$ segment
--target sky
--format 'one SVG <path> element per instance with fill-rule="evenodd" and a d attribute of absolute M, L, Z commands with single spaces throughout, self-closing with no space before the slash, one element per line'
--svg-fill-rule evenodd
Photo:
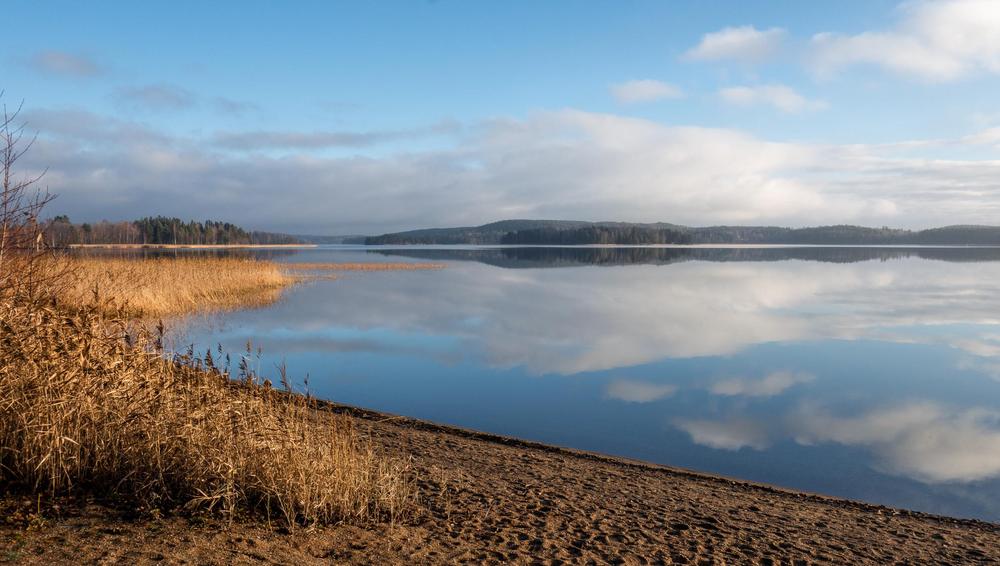
<path fill-rule="evenodd" d="M 728 1 L 577 1 L 165 2 L 13 1 L 5 2 L 5 42 L 0 54 L 0 87 L 8 111 L 23 103 L 20 120 L 39 139 L 19 166 L 25 176 L 45 170 L 44 186 L 59 196 L 47 210 L 78 221 L 121 220 L 156 214 L 236 222 L 249 228 L 311 234 L 371 234 L 412 228 L 475 225 L 510 217 L 713 224 L 819 225 L 844 223 L 915 228 L 954 224 L 1000 224 L 1000 0 Z"/>

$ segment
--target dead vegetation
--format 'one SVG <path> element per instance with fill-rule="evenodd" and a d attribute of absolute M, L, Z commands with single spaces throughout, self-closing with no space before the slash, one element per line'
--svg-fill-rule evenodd
<path fill-rule="evenodd" d="M 285 288 L 299 281 L 311 279 L 302 272 L 360 271 L 364 272 L 442 269 L 445 265 L 432 263 L 280 263 L 244 258 L 200 256 L 189 257 L 135 258 L 69 255 L 47 263 L 50 271 L 61 274 L 59 292 L 61 300 L 69 305 L 84 305 L 92 302 L 96 288 L 101 296 L 112 297 L 117 305 L 126 305 L 129 315 L 150 319 L 199 312 L 266 306 L 276 301 Z"/>
<path fill-rule="evenodd" d="M 151 318 L 214 310 L 223 310 L 253 306 L 264 306 L 277 300 L 282 290 L 296 281 L 275 263 L 241 258 L 203 257 L 138 259 L 97 257 L 66 257 L 52 264 L 68 274 L 60 290 L 60 297 L 65 303 L 78 305 L 90 303 L 96 288 L 100 295 L 114 298 L 117 305 L 126 305 L 130 315 Z"/>
<path fill-rule="evenodd" d="M 244 355 L 236 361 L 235 375 L 231 375 L 229 358 L 219 364 L 209 355 L 197 359 L 190 354 L 168 358 L 159 346 L 160 336 L 149 333 L 126 318 L 107 316 L 107 308 L 92 307 L 67 314 L 56 305 L 4 306 L 0 319 L 0 482 L 52 494 L 76 492 L 112 493 L 151 509 L 218 510 L 226 515 L 257 514 L 292 524 L 299 522 L 367 521 L 395 517 L 406 506 L 410 491 L 403 466 L 377 454 L 360 441 L 348 420 L 316 412 L 304 396 L 278 392 L 254 375 Z"/>
<path fill-rule="evenodd" d="M 0 123 L 0 412 L 0 493 L 15 491 L 37 495 L 107 495 L 152 512 L 164 509 L 218 513 L 228 517 L 257 516 L 290 524 L 392 520 L 408 507 L 413 491 L 404 460 L 377 453 L 345 419 L 317 411 L 309 397 L 293 393 L 283 371 L 281 392 L 259 377 L 246 356 L 172 354 L 163 350 L 163 327 L 152 328 L 135 317 L 232 306 L 266 298 L 290 280 L 272 263 L 206 258 L 139 261 L 57 259 L 43 250 L 36 220 L 48 197 L 32 187 L 38 177 L 16 178 L 11 168 L 25 150 L 7 112 Z"/>

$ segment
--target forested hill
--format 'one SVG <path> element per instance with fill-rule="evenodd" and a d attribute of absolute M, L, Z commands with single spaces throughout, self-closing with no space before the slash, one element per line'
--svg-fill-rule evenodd
<path fill-rule="evenodd" d="M 442 228 L 417 230 L 367 237 L 364 244 L 373 245 L 417 244 L 477 244 L 481 245 L 500 244 L 502 239 L 509 234 L 531 231 L 553 231 L 576 230 L 581 228 L 594 227 L 620 228 L 635 227 L 650 229 L 673 229 L 681 227 L 666 223 L 640 224 L 617 222 L 596 222 L 553 220 L 505 220 L 474 227 Z"/>
<path fill-rule="evenodd" d="M 665 228 L 651 228 L 631 226 L 614 227 L 606 226 L 585 226 L 576 228 L 563 229 L 553 228 L 539 228 L 509 232 L 502 237 L 500 243 L 507 245 L 535 245 L 539 244 L 558 245 L 630 244 L 635 245 L 678 244 L 691 244 L 691 234 L 680 230 Z"/>
<path fill-rule="evenodd" d="M 163 217 L 148 217 L 133 221 L 88 223 L 73 224 L 67 216 L 58 216 L 46 222 L 44 232 L 45 241 L 54 248 L 77 244 L 106 244 L 203 245 L 292 244 L 301 243 L 300 239 L 292 235 L 255 231 L 248 231 L 234 224 L 209 220 L 202 222 Z"/>
<path fill-rule="evenodd" d="M 797 228 L 770 226 L 729 226 L 689 227 L 666 223 L 642 224 L 638 223 L 537 220 L 507 220 L 475 227 L 441 228 L 408 231 L 365 238 L 367 245 L 429 244 L 516 244 L 523 245 L 688 243 L 693 244 L 793 244 L 834 245 L 1000 245 L 1000 227 L 990 226 L 958 225 L 924 230 L 910 230 L 843 225 Z"/>
<path fill-rule="evenodd" d="M 883 227 L 875 228 L 847 225 L 802 228 L 719 226 L 721 227 L 688 228 L 694 243 L 796 244 L 831 245 L 1000 245 L 1000 227 L 986 226 L 957 225 L 923 230 L 906 230 Z"/>

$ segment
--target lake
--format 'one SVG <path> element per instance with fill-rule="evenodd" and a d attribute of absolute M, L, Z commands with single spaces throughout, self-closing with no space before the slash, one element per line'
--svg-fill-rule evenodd
<path fill-rule="evenodd" d="M 1000 521 L 1000 248 L 632 248 L 370 248 L 342 246 L 262 254 L 283 262 L 430 261 L 447 264 L 441 271 L 347 272 L 335 280 L 312 281 L 289 290 L 277 304 L 261 309 L 226 313 L 187 329 L 183 339 L 203 350 L 218 343 L 231 352 L 242 352 L 248 339 L 263 350 L 261 373 L 272 376 L 282 359 L 299 386 L 308 373 L 311 393 L 339 402 L 470 428 L 810 491 L 955 516 Z"/>

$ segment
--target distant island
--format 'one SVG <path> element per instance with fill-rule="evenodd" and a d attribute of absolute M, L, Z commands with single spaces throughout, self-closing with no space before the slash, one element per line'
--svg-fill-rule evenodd
<path fill-rule="evenodd" d="M 913 230 L 842 225 L 795 228 L 772 226 L 725 226 L 691 227 L 667 223 L 596 222 L 555 220 L 505 220 L 473 227 L 438 228 L 414 230 L 367 237 L 363 240 L 365 245 L 450 244 L 489 245 L 587 245 L 712 244 L 843 245 L 1000 245 L 1000 226 L 958 225 L 921 230 Z"/>

